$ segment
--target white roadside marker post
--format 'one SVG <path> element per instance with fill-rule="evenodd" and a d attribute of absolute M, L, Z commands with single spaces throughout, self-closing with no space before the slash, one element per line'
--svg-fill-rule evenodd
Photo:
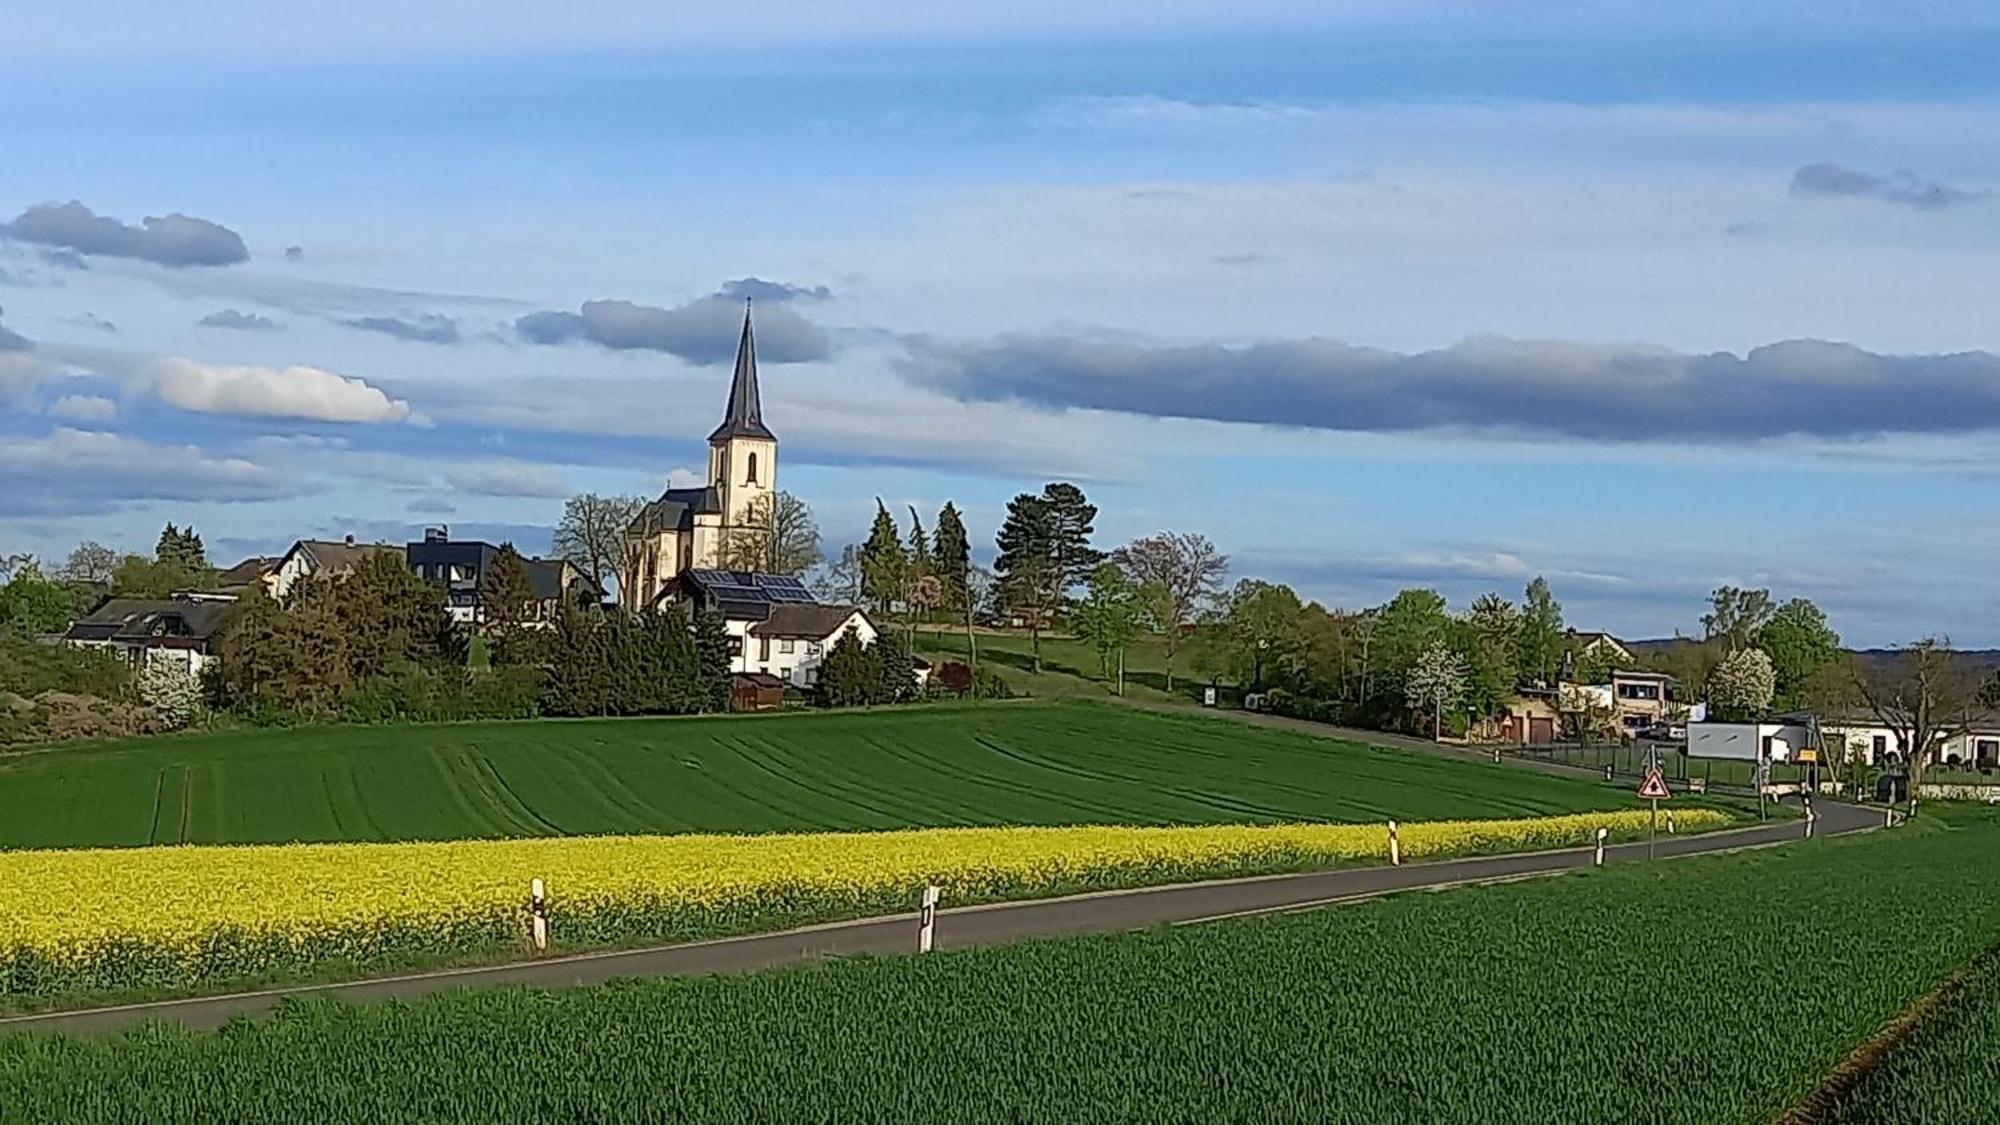
<path fill-rule="evenodd" d="M 1669 835 L 1674 835 L 1676 831 L 1673 812 L 1669 809 L 1665 814 L 1665 824 L 1666 830 Z"/>
<path fill-rule="evenodd" d="M 538 877 L 531 880 L 531 896 L 530 903 L 532 944 L 537 951 L 545 951 L 548 946 L 548 924 L 544 881 Z"/>
<path fill-rule="evenodd" d="M 1388 840 L 1391 865 L 1400 865 L 1400 850 L 1397 823 L 1391 819 L 1388 823 Z"/>
<path fill-rule="evenodd" d="M 924 891 L 921 900 L 918 935 L 918 950 L 921 954 L 933 951 L 936 910 L 941 891 L 937 885 L 929 885 Z"/>
<path fill-rule="evenodd" d="M 1885 805 L 1885 815 L 1884 828 L 1894 828 L 1894 812 L 1893 805 Z"/>
<path fill-rule="evenodd" d="M 1594 865 L 1599 867 L 1604 866 L 1606 843 L 1608 835 L 1608 827 L 1599 827 L 1596 831 L 1596 843 Z"/>
<path fill-rule="evenodd" d="M 1816 816 L 1811 799 L 1810 794 L 1802 794 L 1802 801 L 1805 818 L 1804 834 L 1805 838 L 1812 838 Z"/>

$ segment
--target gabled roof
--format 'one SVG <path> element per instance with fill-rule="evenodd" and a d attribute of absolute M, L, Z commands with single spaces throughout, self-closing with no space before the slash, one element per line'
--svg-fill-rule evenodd
<path fill-rule="evenodd" d="M 334 574 L 349 573 L 372 553 L 388 553 L 394 555 L 400 563 L 405 557 L 405 547 L 396 544 L 380 543 L 364 544 L 346 540 L 298 540 L 291 551 L 305 554 L 317 570 Z"/>
<path fill-rule="evenodd" d="M 238 610 L 238 603 L 224 600 L 172 600 L 113 598 L 75 623 L 65 635 L 66 640 L 90 641 L 139 642 L 152 638 L 175 638 L 193 641 L 206 641 Z"/>
<path fill-rule="evenodd" d="M 253 556 L 217 574 L 215 580 L 216 587 L 225 589 L 246 586 L 274 572 L 282 562 L 282 556 Z"/>
<path fill-rule="evenodd" d="M 729 439 L 746 437 L 775 441 L 775 437 L 763 423 L 750 309 L 747 303 L 727 407 L 722 422 L 708 437 L 711 443 Z"/>
<path fill-rule="evenodd" d="M 678 581 L 701 607 L 718 609 L 728 619 L 760 621 L 767 619 L 774 607 L 782 605 L 814 605 L 817 601 L 800 579 L 790 576 L 706 568 L 693 568 L 682 573 Z"/>
<path fill-rule="evenodd" d="M 854 606 L 826 605 L 778 604 L 772 606 L 764 620 L 750 626 L 748 631 L 758 636 L 811 638 L 819 641 L 836 636 L 859 610 Z"/>

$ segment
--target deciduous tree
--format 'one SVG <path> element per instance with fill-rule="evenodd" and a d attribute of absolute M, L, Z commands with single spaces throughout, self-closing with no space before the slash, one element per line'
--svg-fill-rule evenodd
<path fill-rule="evenodd" d="M 1124 695 L 1125 656 L 1137 634 L 1141 609 L 1136 591 L 1123 569 L 1106 561 L 1091 572 L 1086 597 L 1078 603 L 1072 615 L 1073 626 L 1079 637 L 1090 644 L 1099 657 L 1101 671 L 1106 679 L 1115 679 L 1117 695 Z"/>
<path fill-rule="evenodd" d="M 1527 585 L 1519 620 L 1517 659 L 1521 678 L 1545 686 L 1555 683 L 1562 662 L 1564 650 L 1564 621 L 1562 609 L 1545 578 L 1538 576 Z"/>
<path fill-rule="evenodd" d="M 1776 675 L 1775 705 L 1783 711 L 1803 706 L 1805 687 L 1821 669 L 1837 661 L 1841 654 L 1840 637 L 1829 625 L 1823 612 L 1812 601 L 1796 597 L 1777 607 L 1760 631 L 1756 644 L 1769 655 Z"/>
<path fill-rule="evenodd" d="M 1775 610 L 1768 589 L 1746 589 L 1728 585 L 1717 588 L 1711 595 L 1711 610 L 1701 617 L 1705 639 L 1720 640 L 1731 653 L 1755 645 L 1759 634 Z"/>
<path fill-rule="evenodd" d="M 1113 552 L 1113 558 L 1130 576 L 1154 624 L 1162 633 L 1167 689 L 1172 692 L 1175 660 L 1182 647 L 1187 632 L 1203 609 L 1216 597 L 1228 572 L 1228 561 L 1207 537 L 1198 533 L 1165 531 L 1133 541 Z"/>
<path fill-rule="evenodd" d="M 1899 647 L 1894 661 L 1876 665 L 1856 665 L 1856 689 L 1864 703 L 1882 725 L 1894 732 L 1909 764 L 1909 790 L 1914 800 L 1933 755 L 1942 742 L 1968 731 L 1978 712 L 1983 680 L 1954 650 L 1948 638 L 1932 637 Z"/>
<path fill-rule="evenodd" d="M 1776 678 L 1770 657 L 1758 648 L 1740 648 L 1718 663 L 1708 682 L 1708 701 L 1716 719 L 1728 721 L 1749 721 L 1759 718 L 1768 711 L 1774 697 Z"/>
<path fill-rule="evenodd" d="M 585 492 L 568 498 L 553 535 L 552 550 L 554 555 L 568 561 L 582 573 L 589 576 L 600 590 L 607 589 L 615 582 L 619 588 L 622 602 L 629 600 L 628 579 L 636 586 L 635 569 L 627 560 L 628 532 L 647 502 L 640 496 L 608 496 Z"/>
<path fill-rule="evenodd" d="M 1405 675 L 1403 693 L 1411 709 L 1430 715 L 1433 720 L 1432 731 L 1434 739 L 1441 737 L 1443 715 L 1457 706 L 1465 694 L 1467 673 L 1463 659 L 1441 640 L 1430 643 L 1417 657 Z"/>

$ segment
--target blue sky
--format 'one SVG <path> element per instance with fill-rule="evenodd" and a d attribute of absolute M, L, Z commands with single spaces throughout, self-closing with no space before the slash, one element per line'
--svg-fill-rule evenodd
<path fill-rule="evenodd" d="M 749 5 L 698 15 L 586 0 L 564 6 L 355 4 L 304 16 L 230 0 L 173 7 L 117 2 L 33 6 L 0 46 L 0 550 L 60 555 L 82 537 L 143 548 L 166 520 L 197 525 L 218 557 L 277 549 L 302 534 L 393 537 L 437 520 L 540 550 L 567 491 L 652 492 L 695 465 L 724 397 L 737 281 L 759 279 L 767 418 L 782 440 L 781 482 L 813 504 L 831 546 L 860 537 L 875 503 L 964 506 L 984 543 L 1012 493 L 1070 477 L 1100 502 L 1105 544 L 1163 528 L 1207 531 L 1251 575 L 1351 608 L 1429 584 L 1458 602 L 1547 573 L 1576 625 L 1644 636 L 1694 628 L 1706 590 L 1726 581 L 1816 598 L 1851 642 L 1878 645 L 1946 631 L 1962 644 L 2000 644 L 1995 434 L 2000 428 L 2000 148 L 2000 16 L 1982 5 L 1058 3 Z"/>

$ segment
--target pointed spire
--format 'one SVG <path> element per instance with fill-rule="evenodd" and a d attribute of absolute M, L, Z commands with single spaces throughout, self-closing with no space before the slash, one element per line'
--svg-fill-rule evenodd
<path fill-rule="evenodd" d="M 709 437 L 711 443 L 738 437 L 758 438 L 775 441 L 775 437 L 765 426 L 761 418 L 761 409 L 750 301 L 746 299 L 745 314 L 728 403 L 723 421 Z"/>

